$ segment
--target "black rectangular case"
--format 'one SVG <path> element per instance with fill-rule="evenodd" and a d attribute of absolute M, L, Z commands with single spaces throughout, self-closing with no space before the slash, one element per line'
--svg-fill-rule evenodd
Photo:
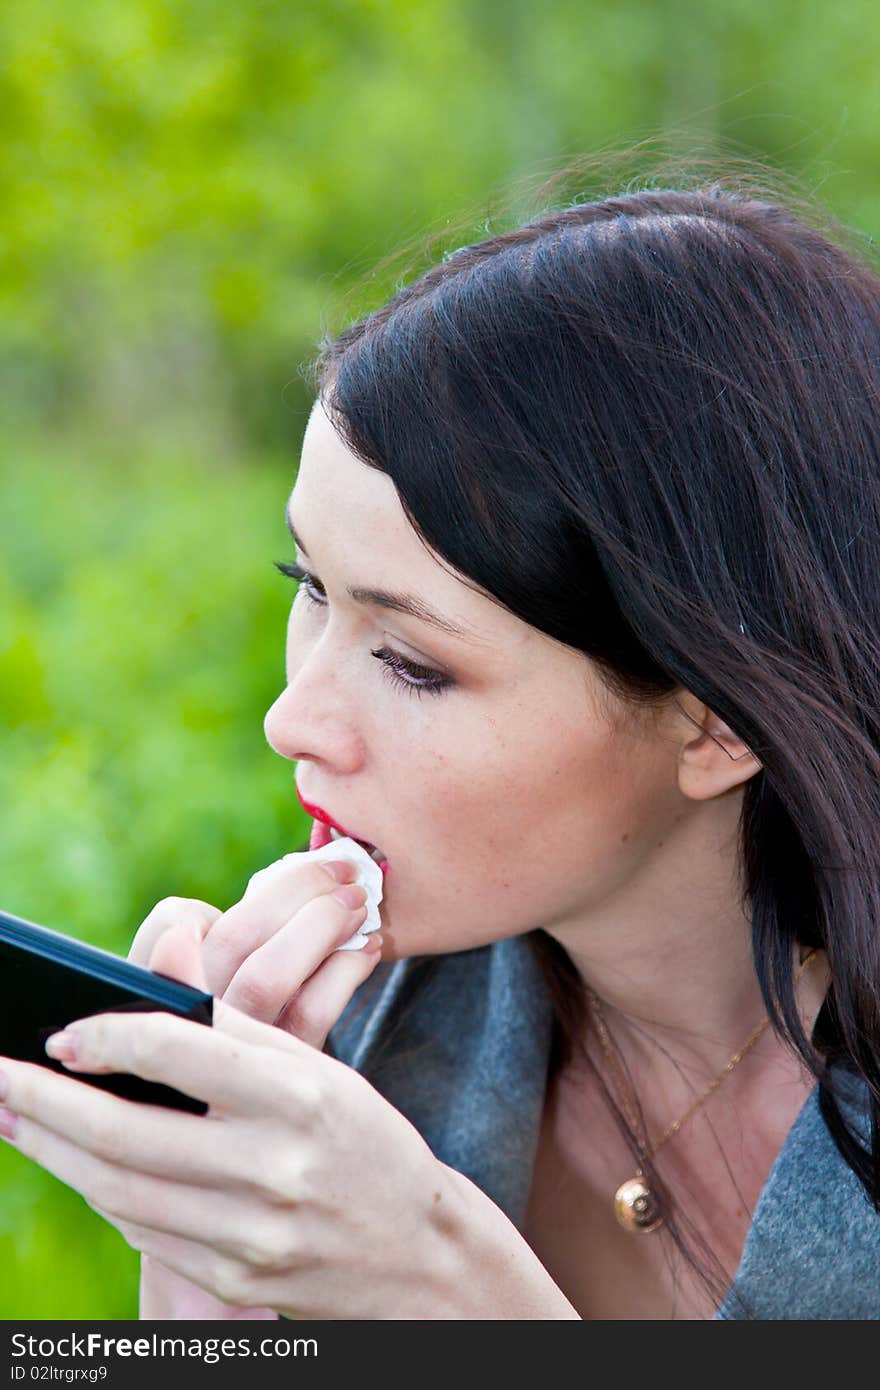
<path fill-rule="evenodd" d="M 213 1018 L 213 996 L 81 941 L 0 911 L 0 1054 L 38 1064 L 128 1099 L 203 1114 L 208 1104 L 173 1088 L 124 1073 L 97 1075 L 72 1073 L 44 1052 L 47 1036 L 77 1019 L 107 1011 L 165 1011 L 211 1026 Z"/>

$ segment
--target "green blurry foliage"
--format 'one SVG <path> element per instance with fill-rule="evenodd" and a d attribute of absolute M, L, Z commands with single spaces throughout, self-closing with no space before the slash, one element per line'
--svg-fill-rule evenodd
<path fill-rule="evenodd" d="M 219 469 L 205 458 L 79 452 L 47 441 L 25 449 L 7 442 L 4 457 L 13 464 L 0 475 L 0 712 L 4 734 L 0 773 L 0 906 L 125 955 L 137 926 L 156 901 L 170 894 L 203 898 L 225 908 L 239 899 L 253 870 L 306 843 L 308 821 L 295 799 L 292 766 L 266 744 L 261 717 L 283 686 L 283 632 L 292 588 L 271 563 L 292 554 L 282 510 L 295 473 L 291 461 L 252 459 L 247 470 Z M 137 1257 L 121 1238 L 69 1190 L 11 1149 L 0 1151 L 0 1316 L 6 1317 L 136 1317 Z"/>
<path fill-rule="evenodd" d="M 4 723 L 4 755 L 0 765 L 0 803 L 3 807 L 0 871 L 5 905 L 25 916 L 33 913 L 114 949 L 127 948 L 134 926 L 157 898 L 172 892 L 192 896 L 239 892 L 259 859 L 293 848 L 305 835 L 305 817 L 293 799 L 292 766 L 268 749 L 261 716 L 283 686 L 283 628 L 292 589 L 271 564 L 291 552 L 282 512 L 295 469 L 252 462 L 245 475 L 190 458 L 66 455 L 45 445 L 38 454 L 17 454 L 17 466 L 0 477 L 0 511 L 4 518 L 4 543 L 0 558 L 0 686 Z"/>
<path fill-rule="evenodd" d="M 0 508 L 0 906 L 123 953 L 152 903 L 172 893 L 231 905 L 255 869 L 304 844 L 308 825 L 294 797 L 293 767 L 266 747 L 261 718 L 283 683 L 283 633 L 291 589 L 270 563 L 291 553 L 282 514 L 312 393 L 305 368 L 323 332 L 384 298 L 426 252 L 419 235 L 432 229 L 458 245 L 483 235 L 489 204 L 506 198 L 517 217 L 521 176 L 658 131 L 671 152 L 736 148 L 791 172 L 866 236 L 880 223 L 876 70 L 880 15 L 874 0 L 806 7 L 797 0 L 547 0 L 332 0 L 244 4 L 226 0 L 34 0 L 0 9 Z M 137 1258 L 120 1236 L 56 1180 L 0 1144 L 0 1317 L 76 1319 L 136 1316 Z M 412 267 L 387 255 L 416 240 Z"/>
<path fill-rule="evenodd" d="M 878 214 L 876 57 L 880 18 L 874 0 L 845 0 L 833 7 L 804 6 L 797 0 L 620 0 L 557 0 L 538 6 L 518 0 L 370 0 L 241 4 L 220 0 L 92 0 L 86 5 L 30 0 L 0 27 L 0 194 L 4 251 L 0 268 L 0 386 L 6 411 L 63 424 L 79 418 L 112 434 L 149 425 L 157 408 L 164 424 L 186 422 L 235 455 L 258 440 L 288 441 L 307 396 L 297 368 L 351 280 L 420 229 L 482 206 L 487 194 L 536 161 L 554 161 L 659 128 L 686 149 L 695 124 L 712 139 L 738 141 L 824 188 L 840 214 L 873 231 Z M 286 387 L 292 411 L 278 405 Z"/>

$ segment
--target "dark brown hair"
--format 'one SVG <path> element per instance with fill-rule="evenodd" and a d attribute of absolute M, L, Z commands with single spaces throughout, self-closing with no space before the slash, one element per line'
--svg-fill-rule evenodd
<path fill-rule="evenodd" d="M 361 460 L 391 477 L 410 523 L 438 556 L 524 621 L 586 655 L 616 695 L 637 707 L 661 703 L 683 686 L 728 723 L 763 764 L 744 788 L 740 830 L 742 892 L 751 920 L 755 969 L 773 1026 L 817 1077 L 822 1113 L 838 1147 L 880 1212 L 880 309 L 880 280 L 854 237 L 818 211 L 757 190 L 740 167 L 733 176 L 696 177 L 543 210 L 524 224 L 453 251 L 382 305 L 324 343 L 313 374 L 342 438 Z M 563 1063 L 584 1023 L 583 988 L 565 952 L 541 930 L 532 936 L 556 1005 L 555 1067 Z M 825 949 L 832 979 L 811 1040 L 803 1034 L 793 995 L 794 943 Z M 867 1083 L 871 1142 L 863 1144 L 834 1096 L 832 1065 Z M 539 568 L 520 563 L 526 549 L 543 557 Z"/>

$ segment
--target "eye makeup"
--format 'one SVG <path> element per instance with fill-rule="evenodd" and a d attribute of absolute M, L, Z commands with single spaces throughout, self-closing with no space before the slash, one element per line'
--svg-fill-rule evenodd
<path fill-rule="evenodd" d="M 408 692 L 416 695 L 441 693 L 456 684 L 451 678 L 437 671 L 409 660 L 386 646 L 371 651 L 371 655 L 382 662 L 390 679 Z M 283 574 L 299 582 L 298 594 L 302 593 L 311 607 L 320 608 L 327 606 L 328 598 L 318 578 L 298 565 L 285 562 L 276 562 L 276 568 Z"/>

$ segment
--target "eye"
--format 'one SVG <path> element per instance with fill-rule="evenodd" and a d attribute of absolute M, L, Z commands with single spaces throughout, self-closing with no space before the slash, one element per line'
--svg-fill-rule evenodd
<path fill-rule="evenodd" d="M 436 694 L 452 686 L 454 682 L 448 677 L 404 658 L 386 646 L 374 651 L 370 655 L 383 662 L 390 680 L 420 697 L 424 693 Z"/>
<path fill-rule="evenodd" d="M 374 651 L 370 654 L 382 662 L 390 679 L 396 684 L 421 697 L 423 693 L 438 694 L 454 685 L 454 681 L 443 674 L 408 660 L 386 646 Z M 316 576 L 296 565 L 284 562 L 276 562 L 276 568 L 284 575 L 300 582 L 298 593 L 302 593 L 310 605 L 323 608 L 327 603 L 327 595 Z"/>
<path fill-rule="evenodd" d="M 300 588 L 297 592 L 302 592 L 311 603 L 322 605 L 327 598 L 320 581 L 297 565 L 283 562 L 276 562 L 276 568 L 284 575 L 300 582 Z"/>

